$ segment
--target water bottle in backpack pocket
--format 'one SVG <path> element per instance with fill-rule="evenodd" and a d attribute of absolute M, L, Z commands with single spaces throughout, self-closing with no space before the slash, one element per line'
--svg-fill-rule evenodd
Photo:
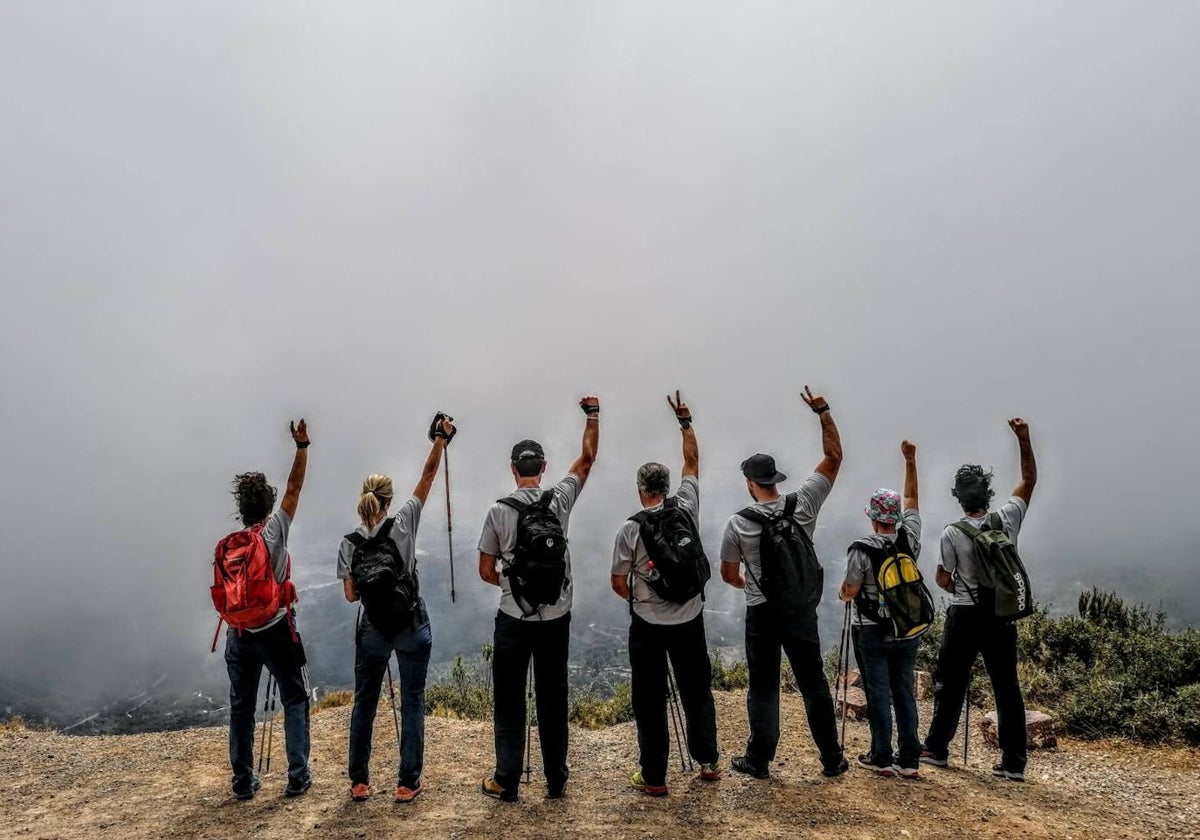
<path fill-rule="evenodd" d="M 877 595 L 869 598 L 863 589 L 854 600 L 861 616 L 881 626 L 887 635 L 895 639 L 914 639 L 924 634 L 930 627 L 934 618 L 934 606 L 931 593 L 925 583 L 915 560 L 905 531 L 901 527 L 895 540 L 883 547 L 869 540 L 857 541 L 849 547 L 860 550 L 868 556 L 876 583 Z"/>
<path fill-rule="evenodd" d="M 567 540 L 558 516 L 552 508 L 553 491 L 544 491 L 537 500 L 529 503 L 509 496 L 497 501 L 517 511 L 517 532 L 512 561 L 503 569 L 503 574 L 508 578 L 512 595 L 525 616 L 533 615 L 541 606 L 557 604 L 567 584 L 566 567 Z"/>

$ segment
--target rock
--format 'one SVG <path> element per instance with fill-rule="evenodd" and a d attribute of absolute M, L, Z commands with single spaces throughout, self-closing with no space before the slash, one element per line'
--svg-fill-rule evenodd
<path fill-rule="evenodd" d="M 1045 713 L 1037 711 L 1026 711 L 1027 747 L 1033 749 L 1053 749 L 1057 747 L 1056 730 L 1056 722 L 1053 717 Z M 986 743 L 993 748 L 998 747 L 998 737 L 997 714 L 995 710 L 984 715 L 978 724 Z"/>
<path fill-rule="evenodd" d="M 917 700 L 927 700 L 932 698 L 933 690 L 933 683 L 931 673 L 924 671 L 918 670 L 914 672 L 914 679 L 913 683 L 915 696 Z"/>
<path fill-rule="evenodd" d="M 860 671 L 857 669 L 851 669 L 847 672 L 846 679 L 846 684 L 850 687 L 863 687 L 862 679 Z"/>
<path fill-rule="evenodd" d="M 851 720 L 861 721 L 866 717 L 867 707 L 867 699 L 864 689 L 854 686 L 849 686 L 845 691 L 845 697 L 840 690 L 835 693 L 835 710 L 839 713 Z"/>

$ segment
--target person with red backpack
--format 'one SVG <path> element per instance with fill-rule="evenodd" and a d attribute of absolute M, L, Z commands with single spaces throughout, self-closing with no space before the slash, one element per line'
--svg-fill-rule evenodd
<path fill-rule="evenodd" d="M 394 494 L 392 479 L 376 473 L 364 479 L 357 509 L 361 524 L 341 541 L 337 562 L 337 577 L 343 581 L 345 600 L 363 604 L 355 635 L 355 694 L 350 726 L 348 774 L 350 778 L 352 801 L 365 801 L 370 797 L 369 766 L 373 728 L 385 672 L 391 685 L 391 657 L 395 654 L 401 698 L 402 731 L 398 734 L 400 755 L 395 802 L 411 803 L 422 791 L 425 720 L 425 687 L 432 646 L 430 622 L 417 577 L 416 537 L 421 515 L 445 451 L 456 432 L 451 417 L 439 411 L 430 427 L 431 447 L 414 491 L 394 515 L 388 515 Z"/>
<path fill-rule="evenodd" d="M 292 582 L 287 540 L 304 481 L 310 442 L 304 418 L 290 426 L 296 450 L 283 499 L 275 511 L 276 490 L 259 471 L 239 474 L 234 478 L 233 493 L 244 528 L 223 538 L 215 549 L 212 599 L 222 621 L 228 625 L 225 656 L 230 682 L 230 757 L 233 795 L 240 800 L 252 799 L 262 784 L 253 769 L 255 715 L 261 671 L 265 666 L 276 684 L 284 710 L 284 728 L 288 768 L 287 797 L 299 796 L 311 787 L 312 777 L 309 765 L 309 700 L 303 647 L 296 629 L 292 605 L 296 600 L 296 590 Z"/>

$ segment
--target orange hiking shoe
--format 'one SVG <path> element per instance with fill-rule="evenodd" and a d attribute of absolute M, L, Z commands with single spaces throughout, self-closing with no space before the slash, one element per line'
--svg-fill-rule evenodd
<path fill-rule="evenodd" d="M 359 783 L 352 786 L 350 793 L 351 799 L 356 802 L 366 801 L 370 796 L 372 791 L 369 785 L 365 783 Z"/>
<path fill-rule="evenodd" d="M 721 780 L 721 772 L 716 762 L 700 765 L 700 771 L 697 777 L 699 780 L 707 782 L 715 782 Z"/>
<path fill-rule="evenodd" d="M 395 801 L 399 803 L 410 803 L 423 791 L 423 787 L 419 781 L 414 787 L 408 787 L 400 784 L 396 789 L 395 794 Z"/>
<path fill-rule="evenodd" d="M 489 777 L 482 780 L 481 785 L 481 790 L 484 795 L 507 802 L 517 802 L 517 792 L 507 790 L 497 783 L 494 777 Z"/>

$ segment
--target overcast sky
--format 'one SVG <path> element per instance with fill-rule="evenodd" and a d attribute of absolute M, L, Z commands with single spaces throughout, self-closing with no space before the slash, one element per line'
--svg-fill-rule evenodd
<path fill-rule="evenodd" d="M 705 522 L 714 528 L 745 499 L 737 462 L 761 449 L 798 479 L 820 458 L 817 425 L 796 396 L 806 382 L 831 399 L 848 457 L 823 521 L 862 527 L 861 505 L 875 486 L 900 483 L 899 439 L 918 441 L 929 542 L 956 511 L 946 489 L 964 460 L 996 467 L 1001 494 L 1017 481 L 1016 450 L 1004 418 L 1028 417 L 1043 473 L 1022 545 L 1033 566 L 1182 565 L 1195 556 L 1197 290 L 1200 6 L 1185 2 L 768 3 L 666 2 L 6 2 L 0 10 L 0 565 L 0 671 L 122 666 L 133 649 L 204 650 L 213 624 L 207 597 L 212 544 L 232 526 L 228 481 L 235 471 L 262 469 L 282 486 L 291 455 L 287 419 L 306 415 L 315 444 L 292 545 L 299 576 L 331 579 L 337 539 L 353 527 L 358 483 L 366 472 L 389 471 L 404 490 L 416 482 L 430 412 L 445 407 L 461 421 L 453 450 L 460 590 L 494 599 L 472 573 L 470 555 L 487 503 L 508 490 L 507 447 L 525 435 L 545 441 L 555 474 L 578 452 L 580 394 L 599 393 L 604 407 L 600 462 L 573 521 L 573 553 L 586 589 L 605 586 L 612 536 L 635 505 L 633 470 L 647 458 L 678 465 L 678 436 L 662 396 L 678 386 L 694 407 L 704 455 Z M 441 500 L 431 504 L 420 544 L 444 540 Z"/>

